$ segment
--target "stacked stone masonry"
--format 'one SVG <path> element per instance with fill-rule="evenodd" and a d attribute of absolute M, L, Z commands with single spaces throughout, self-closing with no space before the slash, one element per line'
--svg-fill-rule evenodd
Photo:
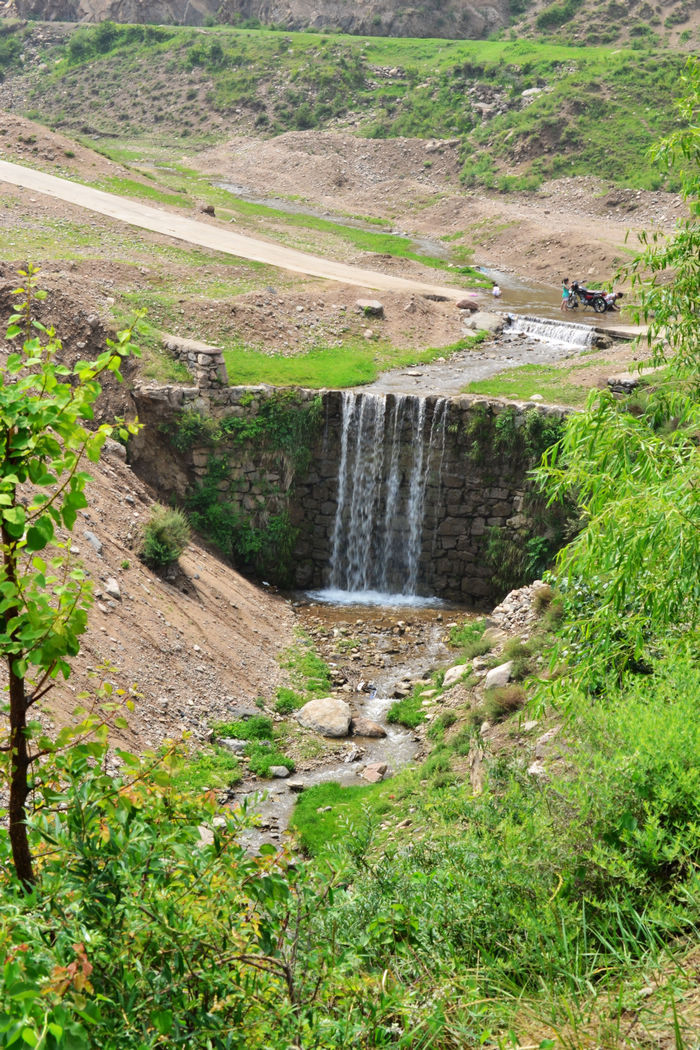
<path fill-rule="evenodd" d="M 473 430 L 487 420 L 490 429 L 496 415 L 514 409 L 512 404 L 463 395 L 448 400 L 444 452 L 440 459 L 440 471 L 427 478 L 418 590 L 462 603 L 486 603 L 499 597 L 484 555 L 489 533 L 495 527 L 522 545 L 534 534 L 527 512 L 527 467 L 488 448 L 475 461 L 472 452 Z M 230 465 L 228 479 L 220 484 L 220 498 L 230 501 L 259 525 L 270 515 L 286 510 L 299 533 L 295 552 L 296 584 L 301 589 L 327 586 L 338 491 L 342 413 L 342 392 L 322 390 L 323 418 L 306 472 L 297 476 L 289 459 L 279 452 L 261 452 L 237 443 L 217 445 L 216 456 L 226 456 Z M 129 452 L 135 469 L 152 484 L 164 486 L 182 499 L 188 486 L 203 480 L 213 451 L 205 443 L 179 455 L 163 435 L 163 424 L 172 423 L 184 408 L 215 417 L 256 415 L 264 399 L 280 394 L 273 387 L 167 387 L 145 386 L 133 391 L 139 417 L 147 425 Z M 562 410 L 530 403 L 516 405 L 513 426 L 523 426 L 526 411 L 534 410 L 561 418 Z M 299 402 L 308 402 L 319 396 L 319 391 L 298 390 Z M 427 412 L 434 412 L 437 399 L 428 398 Z"/>

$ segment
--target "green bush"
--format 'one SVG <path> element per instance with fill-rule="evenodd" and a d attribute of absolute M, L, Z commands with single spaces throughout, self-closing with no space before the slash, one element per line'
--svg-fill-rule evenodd
<path fill-rule="evenodd" d="M 252 741 L 253 740 L 271 740 L 273 735 L 273 725 L 271 719 L 261 715 L 250 718 L 237 720 L 230 722 L 215 723 L 212 728 L 218 737 Z"/>
<path fill-rule="evenodd" d="M 302 707 L 307 702 L 305 697 L 291 689 L 284 687 L 277 688 L 277 698 L 273 708 L 278 714 L 287 715 L 292 713 Z"/>
<path fill-rule="evenodd" d="M 180 510 L 156 505 L 144 526 L 140 558 L 150 567 L 156 569 L 162 568 L 176 562 L 187 546 L 190 540 L 190 529 L 186 518 Z"/>
<path fill-rule="evenodd" d="M 271 776 L 270 770 L 272 766 L 283 766 L 293 773 L 295 769 L 295 765 L 292 759 L 276 749 L 266 741 L 258 740 L 251 740 L 246 747 L 245 753 L 249 758 L 249 770 L 257 776 L 266 778 Z"/>

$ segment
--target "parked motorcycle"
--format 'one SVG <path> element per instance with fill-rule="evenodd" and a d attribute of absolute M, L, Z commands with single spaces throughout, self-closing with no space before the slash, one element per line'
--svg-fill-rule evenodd
<path fill-rule="evenodd" d="M 590 290 L 578 282 L 574 281 L 571 286 L 571 290 L 567 304 L 570 309 L 578 308 L 579 304 L 584 309 L 592 307 L 596 313 L 602 313 L 606 312 L 607 306 L 604 293 L 599 290 Z"/>

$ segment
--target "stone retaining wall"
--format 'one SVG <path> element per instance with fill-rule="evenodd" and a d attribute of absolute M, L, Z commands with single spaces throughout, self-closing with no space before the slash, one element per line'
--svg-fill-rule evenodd
<path fill-rule="evenodd" d="M 200 391 L 215 390 L 228 384 L 228 377 L 222 353 L 219 348 L 193 340 L 186 339 L 178 336 L 168 335 L 164 341 L 165 348 L 187 368 Z"/>
<path fill-rule="evenodd" d="M 509 425 L 517 430 L 524 426 L 528 410 L 561 418 L 564 411 L 533 404 L 515 405 L 463 395 L 447 400 L 444 447 L 426 481 L 424 522 L 418 590 L 462 603 L 491 601 L 502 597 L 485 557 L 489 533 L 495 528 L 521 548 L 535 534 L 527 500 L 529 464 L 518 451 L 499 452 L 489 444 L 497 417 L 509 411 Z M 298 533 L 294 559 L 295 584 L 302 589 L 327 586 L 337 501 L 342 423 L 342 394 L 338 391 L 322 391 L 323 420 L 312 450 L 310 467 L 297 476 L 289 457 L 280 452 L 262 451 L 237 443 L 216 445 L 215 456 L 227 458 L 228 475 L 217 484 L 218 493 L 261 528 L 271 515 L 287 512 Z M 176 453 L 163 432 L 183 410 L 195 410 L 215 418 L 256 416 L 264 399 L 280 394 L 274 387 L 208 389 L 153 386 L 139 388 L 134 394 L 141 420 L 147 425 L 129 451 L 135 469 L 151 483 L 183 499 L 189 485 L 202 481 L 209 471 L 212 448 L 205 440 L 181 454 Z M 302 404 L 319 396 L 318 391 L 296 391 Z M 435 411 L 436 397 L 426 399 L 428 417 Z M 538 522 L 538 535 L 548 527 Z"/>

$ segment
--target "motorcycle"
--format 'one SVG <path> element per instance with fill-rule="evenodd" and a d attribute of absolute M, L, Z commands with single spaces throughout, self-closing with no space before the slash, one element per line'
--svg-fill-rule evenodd
<path fill-rule="evenodd" d="M 604 293 L 598 290 L 591 290 L 582 285 L 578 282 L 574 281 L 571 286 L 571 291 L 567 302 L 569 309 L 574 309 L 581 305 L 584 309 L 590 307 L 597 313 L 604 313 L 607 309 L 607 304 L 605 298 Z"/>

